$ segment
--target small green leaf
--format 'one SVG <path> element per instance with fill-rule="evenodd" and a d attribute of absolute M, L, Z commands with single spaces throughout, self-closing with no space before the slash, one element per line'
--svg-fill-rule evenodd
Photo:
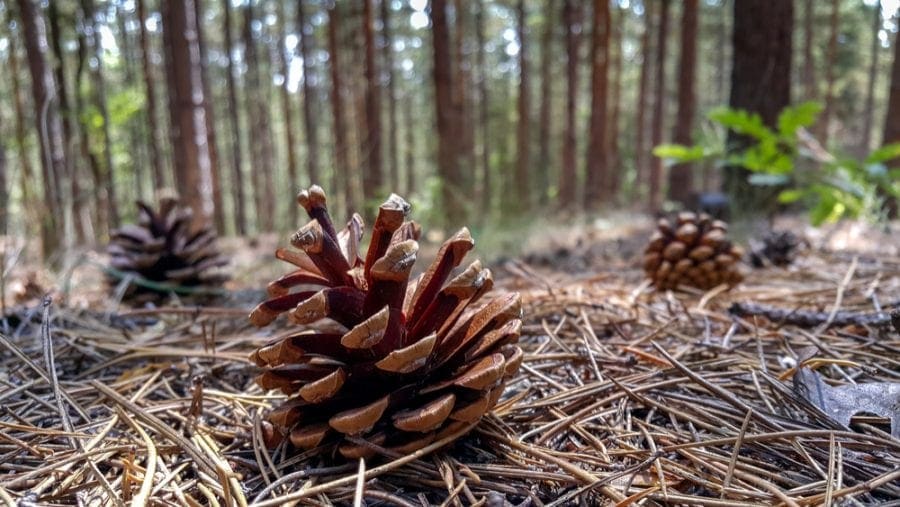
<path fill-rule="evenodd" d="M 870 164 L 875 163 L 884 163 L 896 158 L 900 158 L 900 143 L 892 143 L 894 144 L 889 144 L 877 149 L 869 154 L 865 161 Z"/>
<path fill-rule="evenodd" d="M 779 174 L 755 173 L 748 176 L 748 182 L 753 185 L 762 186 L 774 186 L 783 185 L 789 183 L 790 179 L 788 176 Z"/>
<path fill-rule="evenodd" d="M 712 109 L 708 115 L 710 119 L 737 133 L 750 136 L 760 140 L 773 137 L 773 133 L 769 128 L 765 126 L 760 116 L 754 113 L 752 114 L 746 111 L 733 109 L 725 107 Z"/>
<path fill-rule="evenodd" d="M 779 193 L 778 198 L 778 202 L 785 204 L 788 204 L 796 202 L 802 198 L 806 194 L 802 191 L 797 189 L 788 189 L 790 190 L 785 190 Z"/>
<path fill-rule="evenodd" d="M 777 121 L 779 133 L 785 137 L 793 137 L 799 128 L 803 128 L 808 127 L 814 123 L 822 109 L 822 105 L 818 102 L 812 101 L 808 101 L 792 107 L 785 108 L 780 114 Z"/>
<path fill-rule="evenodd" d="M 652 152 L 657 158 L 670 159 L 680 162 L 688 162 L 697 161 L 705 158 L 706 154 L 703 146 L 698 145 L 694 146 L 688 146 L 677 144 L 664 144 L 655 147 Z"/>

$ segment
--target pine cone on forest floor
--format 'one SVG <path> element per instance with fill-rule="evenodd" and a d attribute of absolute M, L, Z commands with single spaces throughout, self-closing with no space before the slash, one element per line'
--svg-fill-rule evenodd
<path fill-rule="evenodd" d="M 720 220 L 715 220 L 705 213 L 682 212 L 677 215 L 674 226 L 665 218 L 659 220 L 657 229 L 651 238 L 644 255 L 643 264 L 645 273 L 659 290 L 676 289 L 681 284 L 707 290 L 723 283 L 734 285 L 743 279 L 738 267 L 743 254 L 741 249 L 727 240 L 727 224 Z"/>
<path fill-rule="evenodd" d="M 796 258 L 801 248 L 807 244 L 805 240 L 799 237 L 791 231 L 774 231 L 769 231 L 758 241 L 751 241 L 750 263 L 757 268 L 761 268 L 770 265 L 782 267 L 792 264 Z"/>
<path fill-rule="evenodd" d="M 136 277 L 125 294 L 125 298 L 137 303 L 146 302 L 164 298 L 173 291 L 188 295 L 201 293 L 206 289 L 218 288 L 228 278 L 217 269 L 227 264 L 228 260 L 216 248 L 216 233 L 208 224 L 192 229 L 193 212 L 190 208 L 179 205 L 176 197 L 165 196 L 160 199 L 159 209 L 155 210 L 144 202 L 138 201 L 139 215 L 137 224 L 128 224 L 112 232 L 107 251 L 110 256 L 110 271 L 106 280 L 115 288 L 126 276 Z"/>
<path fill-rule="evenodd" d="M 521 328 L 521 306 L 518 293 L 498 295 L 484 305 L 474 304 L 493 287 L 492 274 L 476 260 L 451 279 L 454 270 L 475 244 L 465 227 L 443 244 L 430 268 L 415 281 L 409 280 L 418 249 L 419 225 L 406 219 L 410 206 L 394 194 L 379 209 L 367 252 L 360 258 L 359 246 L 364 232 L 361 216 L 354 214 L 344 229 L 337 233 L 329 215 L 323 190 L 315 185 L 297 196 L 312 220 L 290 238 L 296 250 L 278 249 L 275 257 L 294 265 L 295 270 L 268 284 L 270 298 L 253 309 L 249 320 L 258 327 L 267 325 L 286 312 L 290 324 L 282 335 L 253 352 L 250 359 L 264 370 L 255 380 L 264 389 L 278 389 L 291 397 L 268 415 L 267 440 L 271 446 L 286 437 L 299 449 L 334 448 L 346 459 L 373 456 L 376 448 L 359 442 L 354 436 L 397 453 L 410 453 L 462 430 L 476 422 L 498 402 L 507 381 L 519 368 L 524 353 L 516 344 Z"/>

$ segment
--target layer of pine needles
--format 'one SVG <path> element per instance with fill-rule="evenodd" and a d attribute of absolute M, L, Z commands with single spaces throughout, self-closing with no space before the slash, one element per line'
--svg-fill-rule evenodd
<path fill-rule="evenodd" d="M 606 265 L 582 276 L 562 275 L 512 260 L 503 266 L 502 285 L 523 290 L 528 318 L 522 341 L 528 357 L 497 409 L 465 437 L 440 451 L 425 454 L 441 442 L 414 454 L 345 465 L 322 454 L 286 455 L 283 448 L 270 452 L 261 445 L 260 418 L 279 397 L 256 388 L 247 353 L 267 339 L 266 332 L 250 328 L 242 306 L 142 310 L 112 314 L 78 310 L 51 303 L 20 309 L 7 318 L 0 340 L 0 504 L 19 505 L 393 505 L 709 505 L 900 505 L 900 440 L 891 437 L 887 419 L 859 416 L 846 428 L 795 393 L 790 370 L 803 360 L 835 385 L 900 381 L 900 338 L 886 315 L 900 304 L 900 259 L 820 253 L 805 255 L 794 268 L 756 271 L 734 291 L 652 293 L 630 265 Z M 739 316 L 727 312 L 733 302 L 751 302 L 769 313 Z"/>

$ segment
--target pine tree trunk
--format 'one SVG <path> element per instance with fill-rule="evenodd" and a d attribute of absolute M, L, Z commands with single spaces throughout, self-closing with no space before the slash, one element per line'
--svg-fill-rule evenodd
<path fill-rule="evenodd" d="M 241 132 L 238 114 L 237 86 L 235 80 L 234 52 L 232 35 L 231 0 L 223 0 L 222 8 L 224 16 L 224 32 L 223 36 L 227 55 L 226 80 L 231 153 L 231 179 L 235 226 L 236 233 L 242 236 L 248 233 L 248 226 L 246 212 L 246 192 L 243 171 L 243 155 L 241 143 Z"/>
<path fill-rule="evenodd" d="M 70 106 L 69 95 L 69 89 L 64 55 L 61 42 L 63 38 L 59 21 L 59 2 L 49 2 L 47 10 L 47 17 L 49 28 L 49 36 L 53 58 L 51 58 L 55 81 L 58 87 L 56 94 L 62 126 L 63 146 L 65 154 L 65 169 L 69 184 L 72 198 L 72 211 L 77 239 L 82 242 L 87 240 L 80 220 L 83 201 L 80 179 L 77 168 L 77 161 L 72 155 L 76 133 L 72 120 L 73 113 Z"/>
<path fill-rule="evenodd" d="M 516 198 L 514 202 L 517 211 L 529 210 L 531 206 L 530 150 L 531 146 L 530 131 L 531 122 L 530 107 L 530 80 L 527 50 L 528 46 L 526 34 L 526 18 L 527 14 L 524 5 L 524 0 L 518 0 L 517 7 L 517 30 L 519 42 L 519 81 L 518 100 L 517 149 L 516 176 L 515 180 Z"/>
<path fill-rule="evenodd" d="M 415 159 L 416 149 L 415 130 L 416 128 L 414 114 L 414 95 L 407 92 L 403 105 L 403 109 L 405 128 L 404 130 L 405 134 L 404 146 L 405 154 L 405 191 L 407 195 L 413 194 L 416 189 Z"/>
<path fill-rule="evenodd" d="M 564 23 L 567 61 L 566 68 L 567 80 L 565 120 L 561 154 L 562 166 L 559 176 L 559 209 L 571 211 L 577 207 L 576 189 L 578 188 L 578 175 L 576 157 L 576 122 L 578 87 L 579 47 L 580 38 L 577 29 L 581 14 L 580 3 L 576 0 L 563 0 L 562 18 Z"/>
<path fill-rule="evenodd" d="M 815 60 L 813 51 L 815 27 L 815 9 L 814 7 L 817 2 L 813 0 L 804 0 L 804 14 L 803 23 L 804 27 L 803 52 L 803 63 L 802 80 L 804 88 L 804 95 L 807 100 L 815 100 L 818 95 L 815 74 Z M 734 0 L 737 2 L 741 0 Z"/>
<path fill-rule="evenodd" d="M 396 87 L 392 44 L 393 40 L 391 27 L 390 0 L 381 0 L 380 4 L 381 32 L 381 37 L 382 62 L 386 79 L 384 93 L 388 108 L 388 172 L 391 189 L 399 189 L 398 138 L 398 132 L 396 102 Z"/>
<path fill-rule="evenodd" d="M 692 137 L 696 104 L 695 88 L 696 74 L 696 57 L 698 22 L 698 0 L 684 0 L 680 30 L 681 38 L 681 52 L 678 70 L 678 107 L 675 126 L 672 137 L 673 141 L 678 144 L 689 145 L 694 141 Z M 688 163 L 681 163 L 671 167 L 668 180 L 668 198 L 686 207 L 689 205 L 693 191 L 693 167 Z"/>
<path fill-rule="evenodd" d="M 646 117 L 648 106 L 649 85 L 651 69 L 651 35 L 657 2 L 649 2 L 643 16 L 644 25 L 640 43 L 641 61 L 636 109 L 635 134 L 635 151 L 634 158 L 636 174 L 635 185 L 635 195 L 641 195 L 643 186 L 649 183 L 649 171 L 647 165 L 647 150 L 645 146 L 645 140 L 647 119 Z"/>
<path fill-rule="evenodd" d="M 731 84 L 730 107 L 759 114 L 765 124 L 774 127 L 781 110 L 790 104 L 793 7 L 791 0 L 736 0 L 734 4 L 733 57 Z M 753 187 L 748 183 L 746 170 L 736 167 L 730 167 L 725 170 L 723 187 L 731 196 L 732 205 L 738 210 L 747 212 L 766 211 L 774 202 L 774 196 L 777 190 L 767 187 Z M 727 142 L 730 152 L 742 149 L 747 141 L 730 131 Z"/>
<path fill-rule="evenodd" d="M 129 156 L 134 176 L 135 195 L 137 199 L 146 199 L 147 195 L 145 187 L 145 159 L 144 146 L 141 140 L 145 138 L 147 133 L 142 122 L 136 117 L 130 117 L 127 123 L 128 144 L 133 148 Z M 125 82 L 130 84 L 135 82 L 136 78 L 134 68 L 135 56 L 132 42 L 129 36 L 127 27 L 131 21 L 129 13 L 121 6 L 116 7 L 116 18 L 121 39 L 121 53 L 123 57 L 123 63 Z"/>
<path fill-rule="evenodd" d="M 4 144 L 0 142 L 0 235 L 8 235 L 8 212 L 10 203 L 7 170 L 8 172 L 7 163 L 6 152 Z M 0 128 L 2 128 L 2 119 L 0 119 Z M 2 269 L 7 268 L 3 264 Z"/>
<path fill-rule="evenodd" d="M 15 139 L 18 158 L 21 167 L 20 182 L 21 201 L 23 206 L 26 224 L 30 225 L 35 223 L 37 204 L 32 193 L 35 177 L 26 139 L 26 125 L 27 121 L 22 96 L 19 72 L 19 58 L 17 49 L 19 32 L 14 32 L 10 28 L 10 34 L 8 52 L 9 73 L 15 113 Z M 8 6 L 7 15 L 7 27 L 10 27 L 12 20 L 11 6 Z"/>
<path fill-rule="evenodd" d="M 288 80 L 292 55 L 286 52 L 285 45 L 287 31 L 286 27 L 287 21 L 283 2 L 278 2 L 279 36 L 278 52 L 280 68 L 283 79 L 280 91 L 282 111 L 285 126 L 284 130 L 286 146 L 285 147 L 287 163 L 288 180 L 291 192 L 299 192 L 301 187 L 298 174 L 294 133 L 294 126 L 293 111 L 291 105 L 289 86 Z M 288 201 L 289 211 L 288 215 L 292 226 L 300 225 L 299 208 L 295 203 Z"/>
<path fill-rule="evenodd" d="M 594 0 L 593 27 L 591 55 L 592 61 L 592 92 L 589 143 L 587 149 L 585 193 L 585 209 L 596 209 L 610 196 L 607 124 L 608 104 L 608 67 L 610 31 L 609 6 L 608 0 Z"/>
<path fill-rule="evenodd" d="M 315 117 L 315 109 L 317 97 L 317 91 L 314 87 L 309 76 L 313 73 L 314 67 L 311 55 L 314 37 L 313 28 L 306 22 L 302 1 L 297 1 L 297 25 L 301 35 L 298 43 L 304 69 L 302 87 L 303 85 L 303 113 L 304 129 L 306 136 L 307 158 L 307 174 L 310 183 L 320 184 L 318 155 L 319 151 L 319 145 L 317 123 Z"/>
<path fill-rule="evenodd" d="M 433 0 L 431 8 L 433 47 L 433 76 L 434 80 L 438 143 L 438 172 L 441 178 L 441 207 L 445 212 L 445 225 L 455 225 L 464 221 L 466 211 L 462 204 L 462 174 L 459 166 L 458 139 L 459 134 L 457 112 L 453 102 L 454 91 L 453 74 L 450 46 L 450 36 L 446 10 L 446 0 Z"/>
<path fill-rule="evenodd" d="M 485 35 L 484 0 L 478 0 L 475 21 L 477 51 L 476 55 L 479 79 L 478 81 L 479 107 L 480 149 L 480 182 L 477 202 L 479 202 L 486 214 L 492 210 L 492 190 L 489 141 L 490 127 L 490 99 L 488 83 L 488 72 L 485 60 L 485 49 L 486 39 Z"/>
<path fill-rule="evenodd" d="M 363 21 L 363 28 L 365 52 L 364 66 L 365 88 L 365 131 L 363 135 L 364 140 L 366 169 L 363 174 L 363 193 L 366 209 L 370 209 L 370 203 L 374 203 L 384 191 L 382 187 L 384 183 L 382 161 L 382 146 L 380 89 L 378 73 L 375 58 L 376 51 L 373 24 L 374 18 L 372 0 L 364 0 Z"/>
<path fill-rule="evenodd" d="M 244 44 L 244 61 L 247 67 L 245 82 L 245 94 L 248 111 L 249 137 L 252 166 L 251 170 L 255 212 L 257 227 L 264 231 L 274 231 L 275 205 L 275 194 L 273 176 L 273 163 L 270 152 L 267 147 L 268 143 L 269 119 L 267 104 L 263 98 L 264 88 L 269 84 L 262 82 L 259 66 L 259 60 L 252 31 L 253 15 L 253 2 L 249 1 L 244 8 L 243 40 Z"/>
<path fill-rule="evenodd" d="M 837 63 L 837 48 L 839 32 L 839 14 L 840 0 L 831 0 L 831 10 L 829 18 L 829 40 L 827 49 L 825 71 L 826 88 L 823 113 L 817 126 L 818 136 L 820 141 L 823 145 L 827 146 L 829 142 L 830 136 L 832 118 L 834 114 L 835 89 L 835 70 Z"/>
<path fill-rule="evenodd" d="M 175 183 L 184 202 L 194 210 L 194 225 L 206 223 L 212 218 L 214 207 L 211 191 L 213 184 L 210 154 L 210 142 L 206 129 L 206 101 L 202 76 L 196 10 L 192 0 L 163 0 L 161 9 L 169 94 L 169 104 Z"/>
<path fill-rule="evenodd" d="M 145 0 L 136 0 L 137 15 L 139 20 L 141 55 L 141 60 L 145 95 L 146 109 L 145 113 L 148 127 L 148 136 L 147 143 L 149 148 L 151 169 L 154 187 L 160 189 L 166 186 L 164 163 L 160 146 L 160 135 L 157 118 L 155 83 L 151 53 L 150 43 L 145 24 L 147 17 L 144 5 Z"/>
<path fill-rule="evenodd" d="M 879 32 L 882 24 L 881 13 L 882 8 L 880 0 L 879 0 L 873 8 L 874 20 L 869 67 L 868 71 L 866 97 L 865 101 L 863 123 L 863 130 L 858 153 L 861 158 L 865 156 L 871 148 L 872 129 L 872 125 L 874 121 L 874 100 L 875 90 L 878 73 L 878 68 L 880 47 Z"/>
<path fill-rule="evenodd" d="M 92 28 L 88 38 L 88 42 L 94 51 L 95 65 L 91 66 L 92 72 L 92 86 L 94 93 L 94 102 L 100 113 L 102 120 L 103 152 L 103 171 L 102 175 L 104 188 L 106 195 L 108 225 L 110 229 L 118 227 L 120 221 L 115 180 L 115 172 L 112 160 L 112 145 L 110 129 L 110 121 L 106 99 L 106 83 L 103 71 L 103 50 L 99 41 L 100 26 L 96 19 L 94 9 L 93 0 L 81 0 L 81 5 L 85 20 Z"/>
<path fill-rule="evenodd" d="M 662 144 L 665 114 L 666 87 L 665 62 L 668 33 L 669 0 L 662 0 L 658 26 L 655 77 L 654 102 L 651 136 L 652 147 Z M 654 156 L 651 161 L 649 181 L 648 208 L 650 212 L 656 212 L 660 210 L 662 205 L 661 185 L 663 176 L 663 160 Z"/>
<path fill-rule="evenodd" d="M 888 96 L 888 102 L 883 133 L 882 145 L 900 142 L 900 37 L 895 36 L 893 43 L 893 60 L 891 70 L 890 86 Z M 890 218 L 896 218 L 898 215 L 898 203 L 896 199 L 881 196 L 886 198 L 886 209 Z M 887 163 L 890 167 L 895 167 L 900 161 L 896 159 Z"/>
<path fill-rule="evenodd" d="M 62 136 L 60 119 L 54 101 L 55 85 L 52 73 L 46 58 L 48 44 L 44 22 L 39 6 L 32 0 L 17 0 L 23 27 L 23 36 L 27 54 L 32 84 L 33 99 L 36 111 L 34 116 L 42 169 L 44 202 L 39 214 L 41 221 L 42 248 L 45 257 L 54 252 L 64 239 L 61 225 L 63 206 L 61 180 L 65 175 L 65 154 Z"/>
<path fill-rule="evenodd" d="M 85 160 L 90 171 L 92 183 L 92 202 L 96 204 L 92 207 L 94 221 L 97 225 L 96 229 L 99 234 L 109 230 L 108 199 L 105 189 L 104 173 L 98 156 L 93 152 L 88 134 L 92 128 L 90 123 L 86 100 L 83 93 L 74 93 L 76 116 L 79 120 L 82 134 L 79 138 L 80 156 Z M 84 90 L 86 86 L 84 81 L 90 55 L 85 30 L 77 30 L 77 59 L 75 77 L 75 90 Z M 92 233 L 89 237 L 95 237 Z"/>
<path fill-rule="evenodd" d="M 550 176 L 553 165 L 551 161 L 552 115 L 552 109 L 553 80 L 551 76 L 552 60 L 554 56 L 553 45 L 554 28 L 556 24 L 555 12 L 556 8 L 556 0 L 547 0 L 545 8 L 544 23 L 544 28 L 541 39 L 540 76 L 541 81 L 539 115 L 539 140 L 538 162 L 536 174 L 537 178 L 536 184 L 538 189 L 538 203 L 546 206 L 549 196 Z"/>
<path fill-rule="evenodd" d="M 350 172 L 348 156 L 347 132 L 345 124 L 344 109 L 343 85 L 341 75 L 342 70 L 338 40 L 341 19 L 337 6 L 334 5 L 328 9 L 328 36 L 329 56 L 332 84 L 331 96 L 333 121 L 335 176 L 335 182 L 340 182 L 342 187 L 344 203 L 344 208 L 348 216 L 355 207 L 356 201 L 353 181 Z"/>
<path fill-rule="evenodd" d="M 203 15 L 202 0 L 194 0 L 195 16 L 197 27 L 197 37 L 200 54 L 200 70 L 202 86 L 205 99 L 204 103 L 205 109 L 206 131 L 209 145 L 208 149 L 210 161 L 210 170 L 212 185 L 213 212 L 214 226 L 219 234 L 225 234 L 225 218 L 222 191 L 222 184 L 219 171 L 220 165 L 214 108 L 214 100 L 209 83 L 207 64 L 208 60 L 203 27 Z"/>
<path fill-rule="evenodd" d="M 620 130 L 622 74 L 623 43 L 622 45 L 624 19 L 623 10 L 617 7 L 613 10 L 616 14 L 615 18 L 611 17 L 613 42 L 611 46 L 613 50 L 610 63 L 612 78 L 612 86 L 610 96 L 610 108 L 608 145 L 609 153 L 608 157 L 609 163 L 609 198 L 612 203 L 618 200 L 623 170 L 620 151 Z"/>
<path fill-rule="evenodd" d="M 475 179 L 474 169 L 475 163 L 475 148 L 474 129 L 465 127 L 472 124 L 474 117 L 471 98 L 469 89 L 472 81 L 472 73 L 467 50 L 468 29 L 471 2 L 467 0 L 454 0 L 455 23 L 454 50 L 453 104 L 456 112 L 457 146 L 457 158 L 461 168 L 461 176 L 466 196 L 471 195 Z"/>

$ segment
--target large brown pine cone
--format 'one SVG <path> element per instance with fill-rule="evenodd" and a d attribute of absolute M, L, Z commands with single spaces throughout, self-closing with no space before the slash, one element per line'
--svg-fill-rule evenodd
<path fill-rule="evenodd" d="M 741 281 L 742 277 L 739 266 L 742 255 L 741 249 L 727 240 L 727 224 L 720 220 L 715 220 L 705 213 L 698 215 L 692 212 L 683 212 L 677 215 L 674 226 L 668 219 L 661 219 L 646 249 L 643 262 L 645 272 L 657 288 L 662 290 L 677 288 L 681 284 L 706 290 L 723 283 L 732 285 Z"/>
<path fill-rule="evenodd" d="M 500 294 L 484 305 L 475 304 L 493 285 L 491 273 L 476 261 L 450 278 L 474 243 L 465 227 L 442 245 L 433 264 L 415 281 L 409 281 L 418 249 L 419 226 L 405 219 L 410 205 L 394 194 L 380 207 L 364 260 L 358 250 L 363 234 L 362 218 L 355 213 L 343 230 L 337 232 L 327 212 L 324 192 L 317 185 L 299 194 L 298 201 L 313 219 L 290 238 L 296 250 L 278 249 L 275 256 L 295 266 L 293 271 L 268 285 L 270 298 L 253 309 L 249 319 L 257 326 L 267 325 L 286 312 L 285 334 L 255 351 L 250 359 L 265 370 L 256 380 L 263 389 L 279 389 L 291 397 L 267 416 L 276 433 L 270 444 L 285 434 L 298 449 L 310 449 L 335 443 L 340 454 L 349 459 L 374 455 L 376 449 L 353 436 L 399 453 L 409 453 L 466 428 L 477 421 L 494 406 L 523 358 L 517 343 L 521 327 L 519 294 Z"/>
<path fill-rule="evenodd" d="M 147 301 L 163 297 L 174 291 L 183 295 L 197 294 L 220 286 L 227 278 L 218 268 L 227 264 L 227 260 L 217 249 L 215 231 L 208 225 L 192 228 L 193 213 L 190 208 L 180 206 L 176 197 L 162 197 L 157 211 L 142 201 L 136 202 L 139 209 L 138 223 L 126 225 L 112 232 L 107 251 L 110 256 L 109 284 L 116 286 L 125 277 L 133 277 L 133 281 L 126 294 L 127 298 L 138 301 Z"/>

